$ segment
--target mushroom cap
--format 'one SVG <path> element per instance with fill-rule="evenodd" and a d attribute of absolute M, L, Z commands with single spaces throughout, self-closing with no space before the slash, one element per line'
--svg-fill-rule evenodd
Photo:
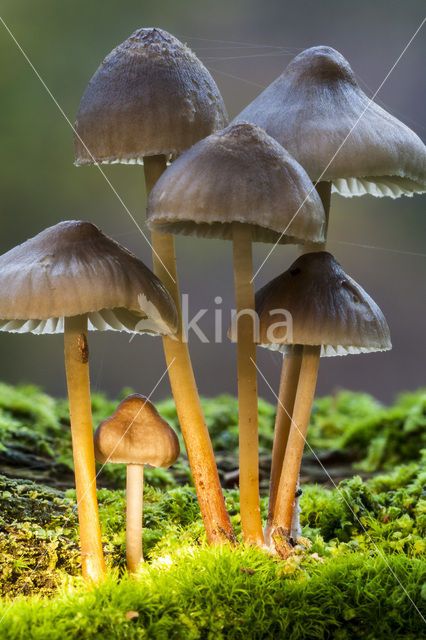
<path fill-rule="evenodd" d="M 232 226 L 235 222 L 252 227 L 252 240 L 268 242 L 319 242 L 324 241 L 325 213 L 320 199 L 304 169 L 274 140 L 258 127 L 247 123 L 240 123 L 213 134 L 199 142 L 177 159 L 162 175 L 152 190 L 147 207 L 147 221 L 150 229 L 166 233 L 178 233 L 208 237 L 232 239 Z"/>
<path fill-rule="evenodd" d="M 354 73 L 345 58 L 331 47 L 317 46 L 305 50 L 293 59 L 283 73 L 238 115 L 233 122 L 244 120 L 258 124 L 288 150 L 305 169 L 313 181 L 332 181 L 334 191 L 348 197 L 368 193 L 375 196 L 389 196 L 395 198 L 402 194 L 409 195 L 426 191 L 426 147 L 414 132 L 367 97 L 357 84 Z"/>
<path fill-rule="evenodd" d="M 121 402 L 112 416 L 101 423 L 96 430 L 94 438 L 95 454 L 96 460 L 103 464 L 107 462 L 131 464 L 148 464 L 155 467 L 168 467 L 175 462 L 179 455 L 180 449 L 179 441 L 176 434 L 170 426 L 160 415 L 152 403 L 145 396 L 138 394 L 134 394 L 127 397 Z"/>
<path fill-rule="evenodd" d="M 190 49 L 169 33 L 158 28 L 144 28 L 136 31 L 124 42 L 116 47 L 105 59 L 95 73 L 84 93 L 78 111 L 75 126 L 75 156 L 77 165 L 96 163 L 143 163 L 143 156 L 160 155 L 175 156 L 212 132 L 225 126 L 228 120 L 222 97 L 210 73 Z"/>
<path fill-rule="evenodd" d="M 341 355 L 390 350 L 391 346 L 389 329 L 382 311 L 362 287 L 346 274 L 333 256 L 327 252 L 313 252 L 302 255 L 283 273 L 268 283 L 255 294 L 255 306 L 259 319 L 259 343 L 267 348 L 288 351 L 286 345 L 322 345 L 321 356 Z M 292 332 L 283 324 L 273 327 L 277 323 L 282 322 L 283 317 L 278 310 L 286 310 L 292 317 Z"/>
<path fill-rule="evenodd" d="M 174 333 L 177 327 L 177 311 L 172 298 L 159 279 L 132 253 L 104 234 L 92 223 L 81 221 L 65 221 L 46 229 L 34 237 L 0 256 L 0 330 L 13 332 L 50 333 L 59 333 L 64 331 L 63 318 L 87 314 L 89 330 L 114 330 L 131 332 Z"/>

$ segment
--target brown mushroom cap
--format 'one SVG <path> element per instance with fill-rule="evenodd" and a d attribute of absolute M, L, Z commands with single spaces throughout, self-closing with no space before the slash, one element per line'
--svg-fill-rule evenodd
<path fill-rule="evenodd" d="M 124 42 L 116 47 L 104 60 L 92 78 L 81 100 L 75 125 L 75 156 L 77 165 L 95 163 L 143 163 L 143 156 L 179 154 L 212 132 L 225 126 L 228 120 L 222 97 L 210 73 L 190 49 L 169 33 L 158 28 L 144 28 L 136 31 Z"/>
<path fill-rule="evenodd" d="M 304 51 L 293 59 L 283 73 L 235 118 L 233 122 L 244 120 L 257 124 L 287 149 L 305 169 L 312 180 L 333 181 L 333 190 L 344 196 L 361 195 L 367 193 L 376 196 L 398 197 L 402 194 L 409 195 L 426 191 L 426 147 L 417 135 L 405 125 L 368 98 L 358 85 L 350 65 L 342 55 L 330 47 L 316 46 Z M 354 129 L 338 152 L 339 147 L 355 124 Z M 326 170 L 326 168 L 337 151 L 337 155 Z"/>
<path fill-rule="evenodd" d="M 119 405 L 113 415 L 101 423 L 96 430 L 94 438 L 96 460 L 102 464 L 109 462 L 131 464 L 147 464 L 157 467 L 168 467 L 175 462 L 180 452 L 179 441 L 174 431 L 160 415 L 152 403 L 145 397 L 139 394 L 133 394 L 124 399 Z"/>
<path fill-rule="evenodd" d="M 268 242 L 320 242 L 324 240 L 325 215 L 321 201 L 304 169 L 274 140 L 258 127 L 247 123 L 240 123 L 213 134 L 199 142 L 172 163 L 156 183 L 148 200 L 147 219 L 150 229 L 166 233 L 176 233 L 209 237 L 232 238 L 232 225 L 237 222 L 251 227 L 253 240 Z"/>
<path fill-rule="evenodd" d="M 351 278 L 346 274 L 333 256 L 328 251 L 303 254 L 293 263 L 289 269 L 267 284 L 256 293 L 255 305 L 259 320 L 259 342 L 262 346 L 283 351 L 287 350 L 286 345 L 298 344 L 303 345 L 322 345 L 321 355 L 328 356 L 389 350 L 391 346 L 389 328 L 381 310 L 368 294 Z M 276 310 L 287 310 L 292 316 L 292 332 L 288 331 L 286 325 L 271 327 L 284 320 L 282 314 L 270 313 Z"/>
<path fill-rule="evenodd" d="M 63 318 L 88 314 L 88 328 L 92 330 L 113 330 L 133 332 L 175 333 L 177 325 L 177 312 L 173 300 L 159 279 L 134 255 L 122 246 L 104 234 L 92 223 L 81 221 L 66 221 L 49 228 L 4 254 L 0 258 L 0 330 L 14 332 L 51 333 L 63 332 L 64 327 Z"/>

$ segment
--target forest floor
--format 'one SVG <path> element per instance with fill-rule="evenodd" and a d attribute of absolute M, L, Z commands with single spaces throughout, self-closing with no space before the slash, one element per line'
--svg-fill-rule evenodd
<path fill-rule="evenodd" d="M 424 493 L 426 482 L 426 390 L 403 394 L 388 408 L 366 394 L 343 392 L 315 401 L 302 469 L 301 519 L 304 536 L 287 561 L 245 546 L 208 548 L 187 462 L 184 454 L 170 470 L 146 470 L 143 543 L 146 562 L 136 577 L 128 578 L 125 571 L 125 468 L 121 465 L 107 465 L 99 475 L 98 492 L 104 550 L 108 569 L 108 579 L 97 588 L 86 588 L 81 579 L 68 409 L 66 401 L 53 399 L 32 386 L 0 387 L 0 639 L 82 639 L 97 638 L 196 639 L 319 638 L 376 640 L 390 637 L 417 640 L 423 636 L 426 598 L 426 503 Z M 202 401 L 233 526 L 241 544 L 238 492 L 238 402 L 229 395 Z M 259 404 L 262 517 L 266 517 L 268 480 L 275 408 L 261 400 Z M 94 425 L 114 412 L 117 403 L 97 394 L 93 398 Z M 179 430 L 173 402 L 169 400 L 157 404 L 160 414 Z"/>

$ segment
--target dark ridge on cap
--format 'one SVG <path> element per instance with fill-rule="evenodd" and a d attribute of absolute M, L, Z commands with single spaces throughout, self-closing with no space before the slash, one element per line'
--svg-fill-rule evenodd
<path fill-rule="evenodd" d="M 310 77 L 314 78 L 316 82 L 334 82 L 343 81 L 358 87 L 353 70 L 346 59 L 337 51 L 331 47 L 327 46 L 315 46 L 303 51 L 290 62 L 286 70 L 290 75 L 299 76 L 305 81 Z"/>

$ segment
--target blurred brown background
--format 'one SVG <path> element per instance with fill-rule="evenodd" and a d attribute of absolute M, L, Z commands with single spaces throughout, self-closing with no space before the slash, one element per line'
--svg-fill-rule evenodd
<path fill-rule="evenodd" d="M 421 1 L 382 0 L 356 3 L 339 0 L 286 2 L 276 0 L 196 2 L 192 0 L 147 2 L 129 0 L 119 3 L 102 0 L 33 0 L 26 2 L 3 0 L 1 15 L 72 122 L 88 80 L 107 53 L 140 26 L 160 26 L 189 44 L 210 70 L 223 94 L 231 119 L 284 69 L 291 58 L 304 48 L 318 44 L 332 45 L 349 60 L 364 91 L 372 95 L 423 19 L 424 5 Z M 95 167 L 74 168 L 72 131 L 1 23 L 0 28 L 0 164 L 0 249 L 1 253 L 63 219 L 87 219 L 130 248 L 151 266 L 150 249 Z M 328 393 L 339 387 L 368 391 L 387 402 L 398 392 L 425 384 L 425 198 L 375 199 L 369 196 L 348 200 L 333 196 L 329 246 L 349 274 L 361 283 L 383 309 L 391 327 L 394 349 L 388 353 L 324 359 L 320 370 L 319 394 Z M 92 387 L 116 396 L 125 385 L 149 395 L 165 368 L 160 339 L 140 336 L 129 343 L 129 335 L 110 333 L 91 334 Z M 190 293 L 190 309 L 208 308 L 211 312 L 199 324 L 212 339 L 214 297 L 223 297 L 224 333 L 233 303 L 231 243 L 177 237 L 177 252 L 182 292 Z M 61 336 L 0 335 L 0 379 L 8 382 L 29 381 L 57 395 L 65 395 Z M 425 31 L 424 26 L 378 95 L 378 102 L 425 139 L 424 105 Z M 201 394 L 209 396 L 225 391 L 236 394 L 235 367 L 235 346 L 226 341 L 222 344 L 202 344 L 194 339 L 191 351 Z M 145 200 L 142 167 L 114 166 L 105 168 L 108 177 L 138 221 L 143 225 Z M 296 255 L 295 249 L 279 247 L 256 279 L 258 287 L 287 267 Z M 278 386 L 281 356 L 259 349 L 259 367 L 275 390 Z M 262 262 L 270 245 L 255 246 L 255 266 Z M 170 394 L 166 377 L 152 396 L 158 398 Z M 260 380 L 260 394 L 273 399 L 265 384 Z"/>

